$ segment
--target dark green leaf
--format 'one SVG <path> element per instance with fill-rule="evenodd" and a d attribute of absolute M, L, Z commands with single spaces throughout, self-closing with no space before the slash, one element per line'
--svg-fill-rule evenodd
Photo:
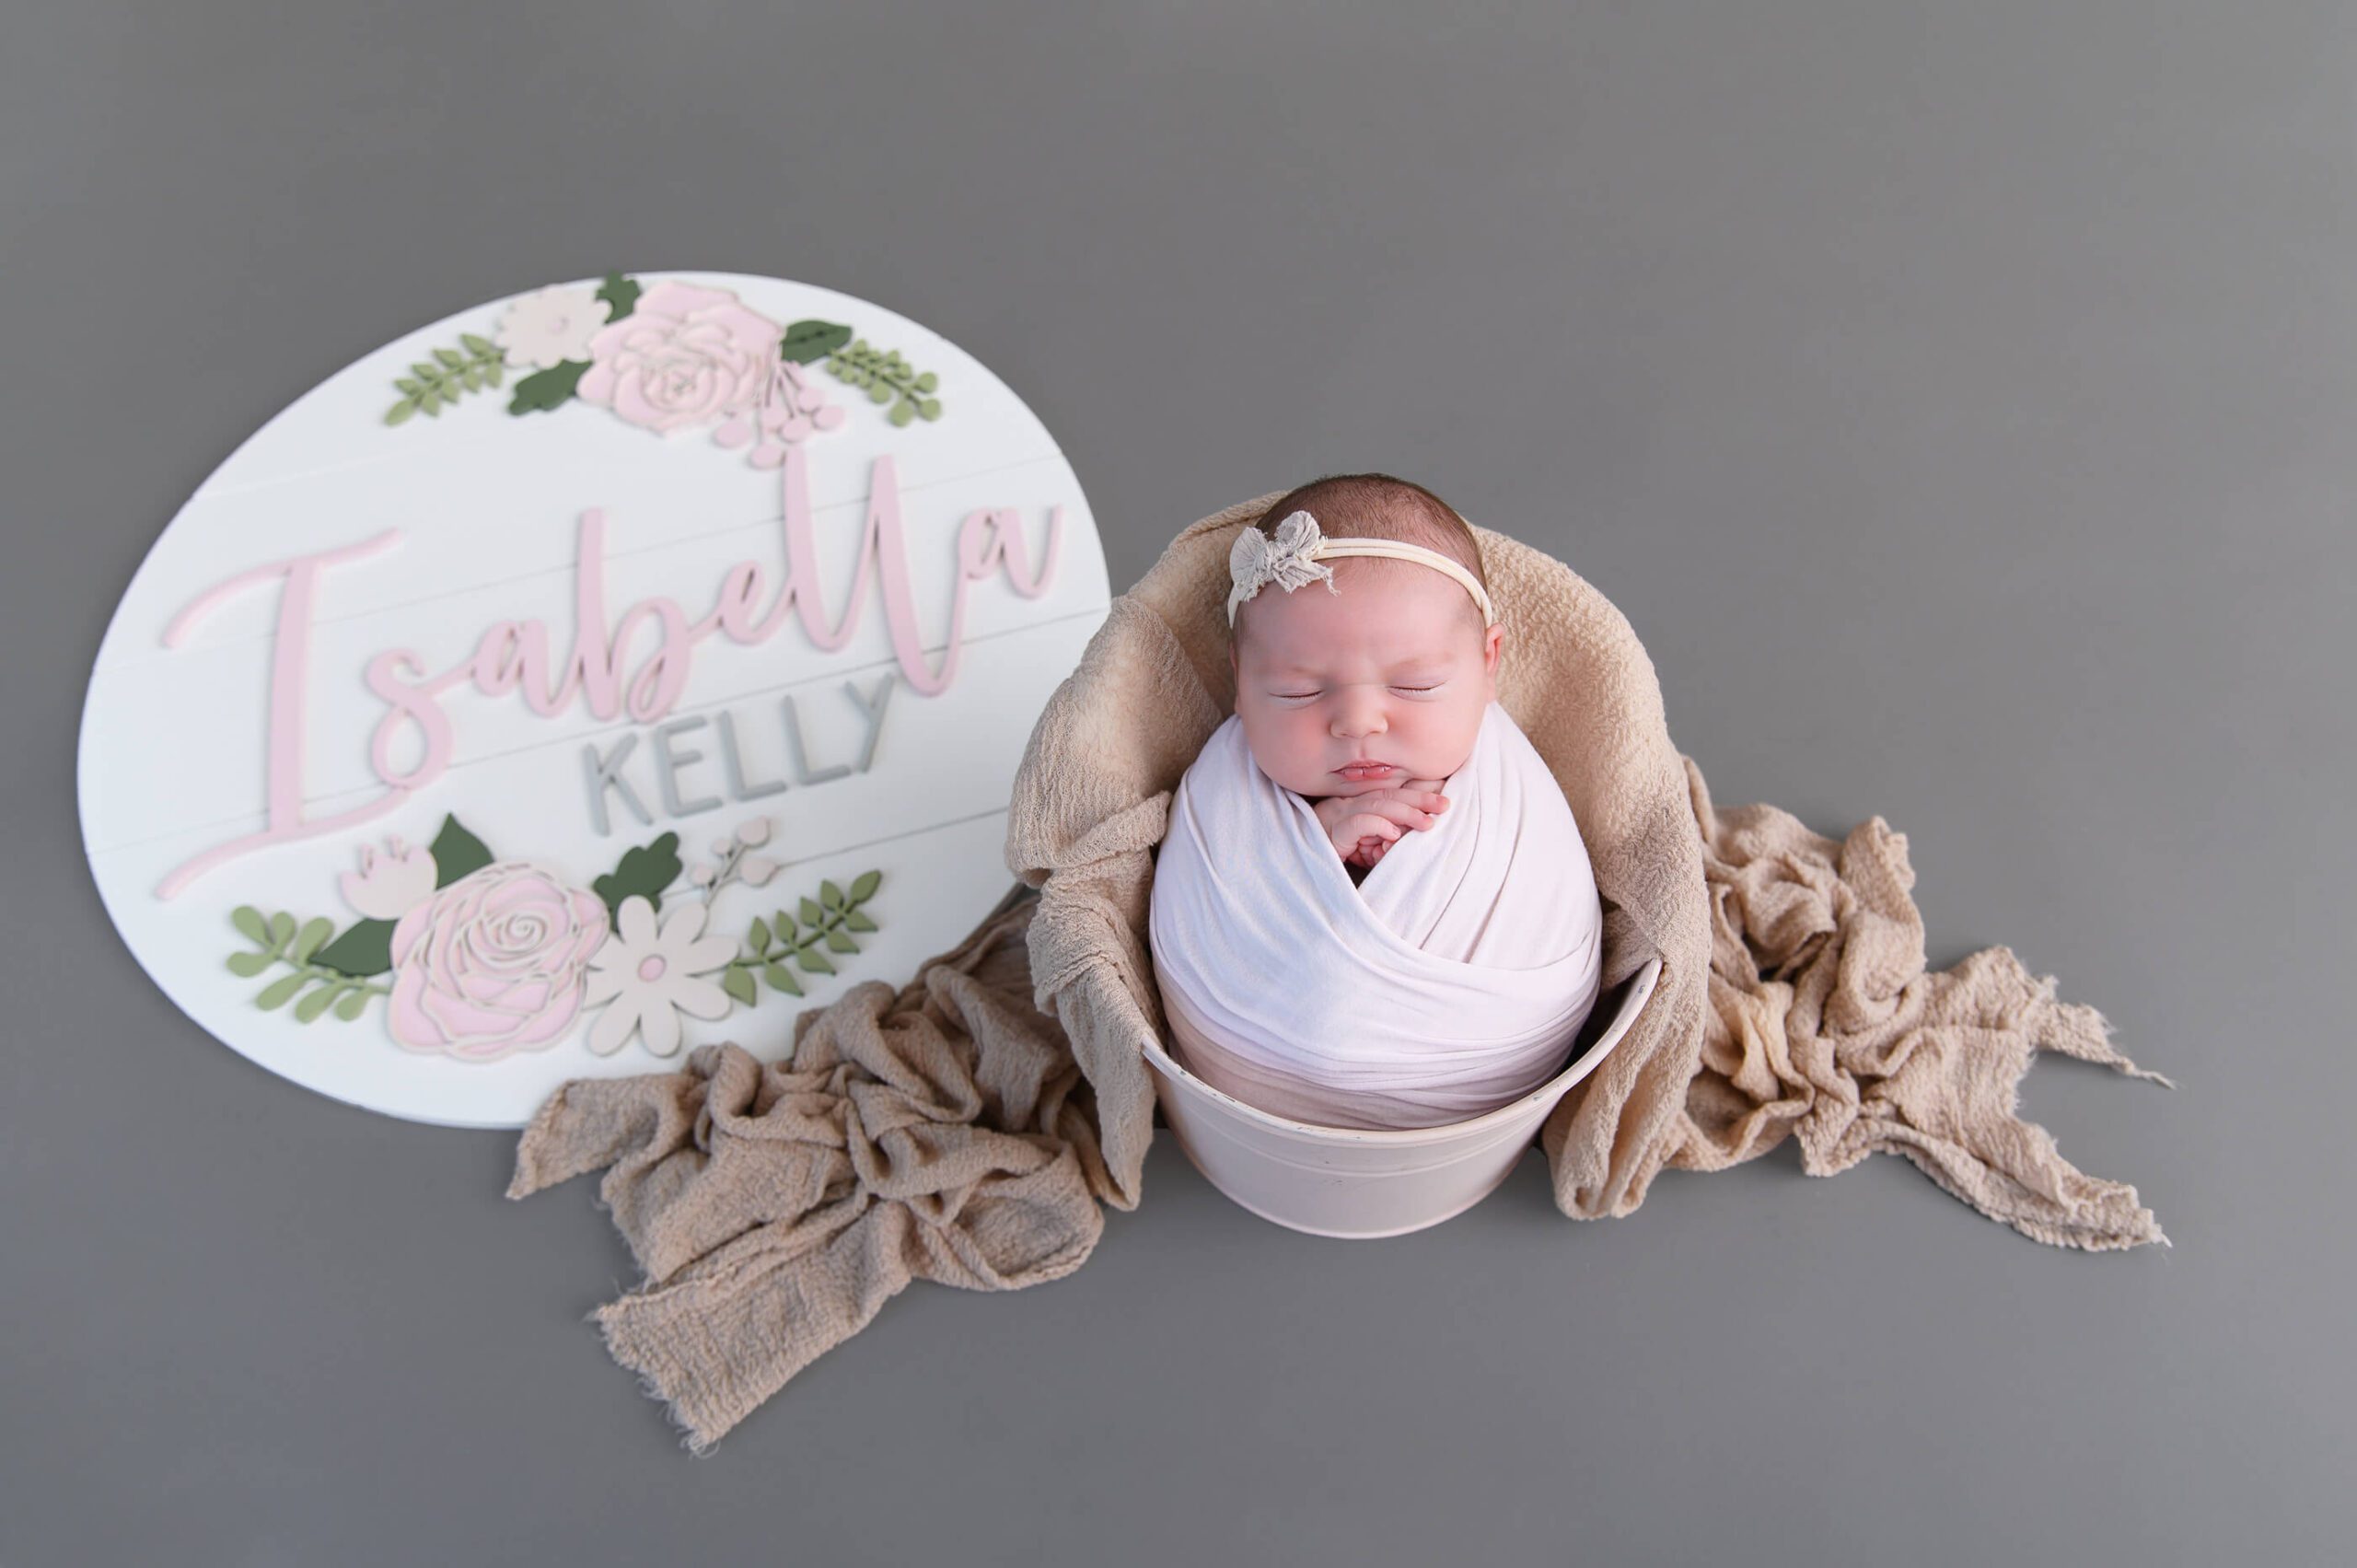
<path fill-rule="evenodd" d="M 555 366 L 521 377 L 515 386 L 508 410 L 511 414 L 554 410 L 575 397 L 579 381 L 591 366 L 586 362 L 564 361 Z"/>
<path fill-rule="evenodd" d="M 786 329 L 781 343 L 781 356 L 787 361 L 804 365 L 831 354 L 848 342 L 853 332 L 850 327 L 816 319 L 808 319 L 793 322 Z"/>
<path fill-rule="evenodd" d="M 633 895 L 645 897 L 650 905 L 659 910 L 661 892 L 679 877 L 682 865 L 677 853 L 678 834 L 668 830 L 644 846 L 625 851 L 612 873 L 594 879 L 591 887 L 616 915 L 623 900 Z"/>
<path fill-rule="evenodd" d="M 486 846 L 459 822 L 455 816 L 446 814 L 445 821 L 429 849 L 436 868 L 436 889 L 444 888 L 492 862 L 493 855 Z"/>
<path fill-rule="evenodd" d="M 396 922 L 380 919 L 366 919 L 357 923 L 311 956 L 315 964 L 354 978 L 364 978 L 386 972 L 391 969 L 389 942 Z"/>
<path fill-rule="evenodd" d="M 610 322 L 626 318 L 633 312 L 636 301 L 643 291 L 640 285 L 618 273 L 608 274 L 595 296 L 608 302 L 611 308 L 608 318 Z"/>

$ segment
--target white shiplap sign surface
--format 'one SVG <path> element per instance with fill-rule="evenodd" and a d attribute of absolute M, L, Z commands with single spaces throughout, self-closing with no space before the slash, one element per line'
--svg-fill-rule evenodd
<path fill-rule="evenodd" d="M 862 299 L 789 281 L 728 273 L 643 273 L 551 286 L 461 312 L 369 354 L 303 397 L 236 450 L 168 524 L 122 598 L 91 674 L 79 747 L 80 817 L 93 876 L 133 955 L 192 1018 L 259 1065 L 344 1101 L 431 1123 L 516 1127 L 564 1079 L 664 1070 L 696 1044 L 731 1039 L 768 1059 L 786 1054 L 794 1015 L 867 979 L 897 984 L 966 933 L 1012 883 L 1002 856 L 1011 781 L 1035 718 L 1109 607 L 1101 545 L 1076 477 L 1037 417 L 992 373 L 942 337 Z"/>

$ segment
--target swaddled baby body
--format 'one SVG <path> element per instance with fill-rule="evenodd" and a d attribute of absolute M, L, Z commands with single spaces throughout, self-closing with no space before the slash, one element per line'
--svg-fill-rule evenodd
<path fill-rule="evenodd" d="M 1383 475 L 1341 475 L 1302 486 L 1238 536 L 1231 558 L 1231 656 L 1237 708 L 1209 739 L 1176 791 L 1153 885 L 1148 936 L 1177 1058 L 1198 1077 L 1248 1105 L 1297 1121 L 1342 1129 L 1436 1126 L 1478 1116 L 1535 1090 L 1560 1071 L 1597 995 L 1602 912 L 1573 810 L 1538 752 L 1494 697 L 1503 635 L 1482 584 L 1477 540 L 1458 515 L 1422 488 Z"/>

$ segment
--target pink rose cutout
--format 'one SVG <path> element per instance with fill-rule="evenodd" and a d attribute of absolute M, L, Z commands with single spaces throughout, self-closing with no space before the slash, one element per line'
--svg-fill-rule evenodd
<path fill-rule="evenodd" d="M 391 1034 L 404 1048 L 476 1062 L 494 1061 L 514 1051 L 545 1047 L 565 1033 L 580 1011 L 585 967 L 610 933 L 604 901 L 527 861 L 489 864 L 441 889 L 401 917 L 389 939 L 394 978 L 387 1013 Z"/>
<path fill-rule="evenodd" d="M 632 424 L 660 432 L 708 423 L 752 406 L 762 397 L 778 360 L 784 329 L 746 307 L 730 292 L 665 280 L 642 293 L 631 315 L 599 328 L 589 343 L 591 367 L 579 380 L 577 397 L 606 407 Z"/>

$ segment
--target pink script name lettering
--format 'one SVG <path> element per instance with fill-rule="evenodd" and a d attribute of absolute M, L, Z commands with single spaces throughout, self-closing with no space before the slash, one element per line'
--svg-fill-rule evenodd
<path fill-rule="evenodd" d="M 166 646 L 179 647 L 206 614 L 253 587 L 281 583 L 270 686 L 265 828 L 203 851 L 172 870 L 157 887 L 157 897 L 170 900 L 203 873 L 258 849 L 337 831 L 386 814 L 440 777 L 452 763 L 452 730 L 441 697 L 462 683 L 491 698 L 517 693 L 534 714 L 551 717 L 577 702 L 598 718 L 653 722 L 668 713 L 685 690 L 694 646 L 717 632 L 747 646 L 768 640 L 792 618 L 820 651 L 840 650 L 856 633 L 872 583 L 881 597 L 893 655 L 911 687 L 930 696 L 947 689 L 958 666 L 970 585 L 998 575 L 1022 598 L 1040 598 L 1051 587 L 1062 540 L 1062 507 L 1050 507 L 1048 533 L 1035 571 L 1014 508 L 978 508 L 961 518 L 946 645 L 937 669 L 926 667 L 910 579 L 895 462 L 888 454 L 875 460 L 853 580 L 841 620 L 830 624 L 818 591 L 815 540 L 803 450 L 790 446 L 781 474 L 785 576 L 767 604 L 764 568 L 749 559 L 729 567 L 709 611 L 692 621 L 676 600 L 640 598 L 610 624 L 606 604 L 603 511 L 593 507 L 579 517 L 573 647 L 559 669 L 551 668 L 549 628 L 540 620 L 498 621 L 483 632 L 469 656 L 436 674 L 411 649 L 387 649 L 366 661 L 363 679 L 388 708 L 371 738 L 371 763 L 386 792 L 351 810 L 319 819 L 304 817 L 303 758 L 311 622 L 318 582 L 327 568 L 375 556 L 397 542 L 397 529 L 347 547 L 276 562 L 234 575 L 200 595 L 177 615 L 163 634 Z M 415 734 L 419 756 L 407 770 L 396 766 L 391 752 L 404 727 Z M 651 639 L 652 646 L 625 670 L 631 648 Z"/>

